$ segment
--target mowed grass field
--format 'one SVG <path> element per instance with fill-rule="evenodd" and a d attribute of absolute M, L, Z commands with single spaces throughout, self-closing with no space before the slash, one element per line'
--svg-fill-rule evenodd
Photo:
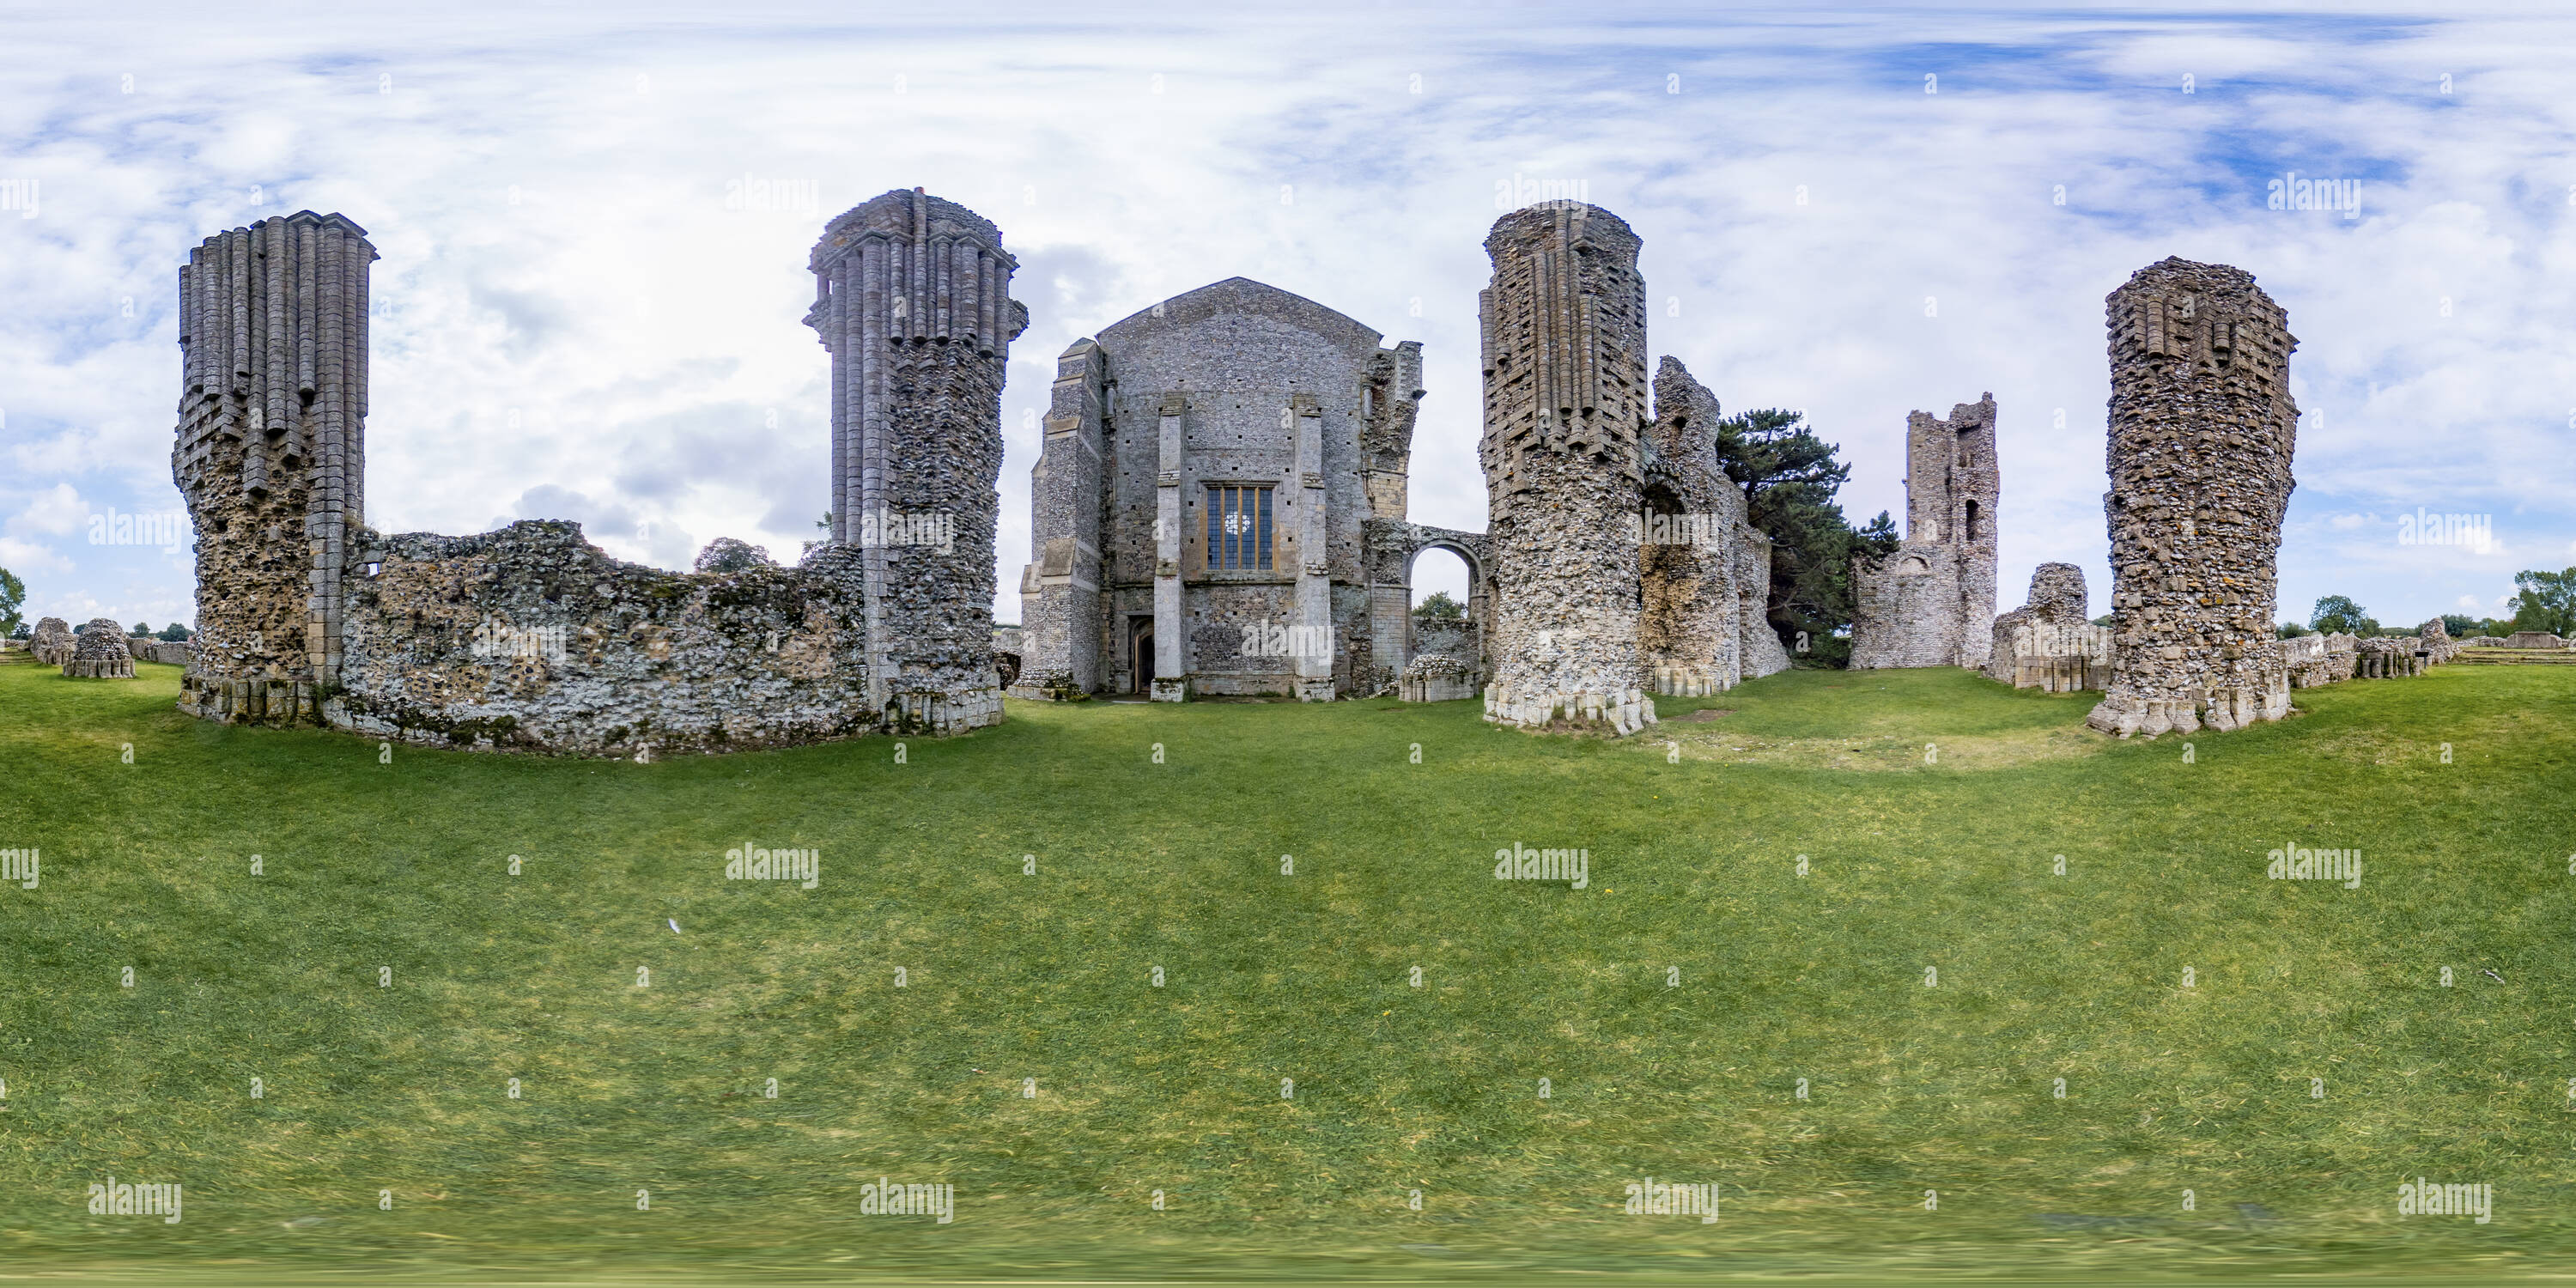
<path fill-rule="evenodd" d="M 0 847 L 41 850 L 40 886 L 0 885 L 0 1274 L 145 1273 L 283 1283 L 370 1264 L 424 1277 L 1209 1276 L 1519 1277 L 1535 1272 L 2511 1277 L 2576 1267 L 2576 668 L 2469 668 L 2298 693 L 2302 716 L 2245 732 L 2120 743 L 2080 731 L 2091 696 L 2014 693 L 1962 671 L 1794 672 L 1662 708 L 1666 722 L 1638 739 L 1538 737 L 1486 727 L 1475 704 L 1011 704 L 1007 725 L 949 741 L 892 739 L 643 765 L 393 748 L 329 732 L 226 729 L 175 713 L 176 669 L 146 665 L 135 682 L 71 682 L 15 653 L 0 668 Z M 724 880 L 725 851 L 746 844 L 820 851 L 819 886 Z M 2265 880 L 2266 852 L 2288 844 L 2362 851 L 2361 885 Z M 1647 1179 L 1719 1185 L 1722 1219 L 1624 1214 L 1625 1186 Z M 88 1214 L 89 1184 L 181 1182 L 184 1220 Z M 2491 1184 L 2494 1219 L 2398 1216 L 2399 1183 Z M 951 1183 L 956 1219 L 861 1215 L 863 1183 Z M 1494 879 L 1496 849 L 1584 849 L 1589 884 Z"/>

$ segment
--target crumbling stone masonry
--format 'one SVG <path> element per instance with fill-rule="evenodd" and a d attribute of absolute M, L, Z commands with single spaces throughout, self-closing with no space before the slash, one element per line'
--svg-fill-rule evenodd
<path fill-rule="evenodd" d="M 62 664 L 62 675 L 72 678 L 135 678 L 134 662 L 125 637 L 123 626 L 111 619 L 99 618 L 91 621 L 78 637 L 73 657 Z"/>
<path fill-rule="evenodd" d="M 336 683 L 342 652 L 341 592 L 354 527 L 362 521 L 369 270 L 378 253 L 347 218 L 302 211 L 208 237 L 180 270 L 180 337 L 184 369 L 172 469 L 197 535 L 199 655 L 182 682 L 180 709 L 208 718 L 317 722 L 323 690 Z"/>
<path fill-rule="evenodd" d="M 209 720 L 320 724 L 393 740 L 618 756 L 785 745 L 879 731 L 949 733 L 1000 719 L 989 612 L 1001 369 L 1026 312 L 1006 295 L 1010 264 L 990 223 L 919 191 L 888 193 L 832 221 L 812 259 L 821 298 L 808 317 L 834 358 L 833 537 L 788 569 L 738 541 L 711 544 L 695 573 L 675 573 L 610 559 L 568 522 L 523 521 L 480 536 L 382 535 L 362 524 L 367 274 L 376 253 L 347 219 L 304 212 L 211 237 L 182 272 L 184 385 L 173 470 L 198 530 L 198 650 L 182 683 L 181 709 Z"/>
<path fill-rule="evenodd" d="M 993 575 L 1002 443 L 998 411 L 1010 344 L 1027 326 L 1027 309 L 1007 294 L 1016 261 L 1003 250 L 998 228 L 968 209 L 917 190 L 888 192 L 832 220 L 810 257 L 819 295 L 807 319 L 833 357 L 832 528 L 834 543 L 857 548 L 866 588 L 867 690 L 871 705 L 918 726 L 946 731 L 1000 722 L 1001 696 L 991 658 Z"/>
<path fill-rule="evenodd" d="M 36 624 L 29 642 L 30 650 L 38 662 L 47 665 L 60 666 L 70 662 L 76 650 L 77 638 L 64 620 L 56 617 L 45 617 Z"/>
<path fill-rule="evenodd" d="M 2112 630 L 2090 622 L 2088 596 L 2082 569 L 2068 563 L 2045 563 L 2034 571 L 2026 605 L 1994 619 L 1990 652 L 1983 672 L 1990 678 L 2021 688 L 2039 688 L 2052 693 L 2102 688 L 2108 682 L 2113 660 Z"/>
<path fill-rule="evenodd" d="M 2278 642 L 2288 679 L 2294 688 L 2316 687 L 2344 682 L 2353 678 L 2357 667 L 2357 638 L 2348 634 L 2304 635 Z"/>
<path fill-rule="evenodd" d="M 1645 441 L 1639 512 L 1631 525 L 1640 547 L 1640 644 L 1653 693 L 1698 697 L 1723 692 L 1742 680 L 1788 669 L 1788 655 L 1766 621 L 1772 542 L 1750 523 L 1745 493 L 1725 472 L 1715 450 L 1719 400 L 1675 358 L 1662 358 L 1654 382 L 1654 418 Z"/>
<path fill-rule="evenodd" d="M 1560 713 L 1575 721 L 1608 721 L 1623 736 L 1656 720 L 1639 635 L 1640 546 L 1629 533 L 1638 510 L 1643 462 L 1638 430 L 1648 422 L 1643 284 L 1636 268 L 1640 240 L 1617 215 L 1583 203 L 1549 202 L 1508 213 L 1496 222 L 1485 243 L 1494 275 L 1480 302 L 1485 422 L 1479 453 L 1486 476 L 1497 592 L 1491 643 L 1496 672 L 1487 690 L 1488 718 L 1510 725 L 1545 726 Z"/>
<path fill-rule="evenodd" d="M 2282 310 L 2241 269 L 2169 258 L 2138 271 L 2106 300 L 2112 382 L 2107 455 L 2111 486 L 2105 505 L 2110 539 L 2117 657 L 2105 698 L 2087 717 L 2092 727 L 2124 736 L 2210 728 L 2224 731 L 2288 715 L 2290 686 L 2283 652 L 2275 638 L 2276 558 L 2292 475 L 2298 411 L 2288 389 L 2287 360 L 2295 345 Z"/>
<path fill-rule="evenodd" d="M 1999 489 L 1993 396 L 1987 392 L 1977 404 L 1957 404 L 1946 421 L 1917 410 L 1908 417 L 1906 530 L 1900 548 L 1880 558 L 1857 557 L 1853 572 L 1855 600 L 1851 669 L 1951 666 L 1985 668 L 1994 643 Z"/>

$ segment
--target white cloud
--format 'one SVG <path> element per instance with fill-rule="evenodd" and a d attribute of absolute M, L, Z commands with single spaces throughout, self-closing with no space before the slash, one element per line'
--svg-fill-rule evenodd
<path fill-rule="evenodd" d="M 11 534 L 32 533 L 61 535 L 80 529 L 89 512 L 76 489 L 66 482 L 58 482 L 53 487 L 34 494 L 30 500 L 6 521 L 5 530 Z"/>

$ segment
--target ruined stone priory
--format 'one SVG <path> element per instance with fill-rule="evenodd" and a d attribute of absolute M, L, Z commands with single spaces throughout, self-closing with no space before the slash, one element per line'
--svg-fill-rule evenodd
<path fill-rule="evenodd" d="M 1507 215 L 1495 227 L 1496 286 L 1485 293 L 1486 463 L 1494 530 L 1479 534 L 1409 521 L 1407 493 L 1422 351 L 1314 302 L 1246 278 L 1227 279 L 1160 302 L 1073 343 L 1059 358 L 1041 458 L 1032 470 L 1032 551 L 1021 575 L 1022 647 L 1015 697 L 1111 691 L 1159 700 L 1265 694 L 1319 701 L 1384 693 L 1419 702 L 1487 695 L 1489 715 L 1504 723 L 1546 724 L 1552 711 L 1630 731 L 1652 719 L 1650 692 L 1708 694 L 1789 664 L 1765 619 L 1770 543 L 1746 521 L 1744 496 L 1714 462 L 1715 398 L 1669 358 L 1648 394 L 1635 236 L 1609 213 L 1587 207 Z M 1469 567 L 1468 619 L 1458 627 L 1418 626 L 1409 614 L 1413 563 L 1431 548 L 1455 552 Z M 1619 267 L 1583 277 L 1597 251 Z M 1541 400 L 1559 398 L 1573 411 L 1540 414 Z M 1522 245 L 1519 218 L 1544 242 Z"/>
<path fill-rule="evenodd" d="M 1859 556 L 1854 561 L 1855 618 L 1851 638 L 1851 670 L 1948 666 L 1986 668 L 1995 637 L 1999 493 L 1995 403 L 1989 391 L 1975 404 L 1957 404 L 1946 421 L 1916 410 L 1908 418 L 1905 535 L 1898 549 L 1880 557 Z"/>
<path fill-rule="evenodd" d="M 196 527 L 199 641 L 182 683 L 181 709 L 211 721 L 324 725 L 378 738 L 455 746 L 625 756 L 783 745 L 878 732 L 952 733 L 1000 720 L 990 621 L 1002 371 L 1028 314 L 1007 292 L 1015 264 L 992 223 L 920 190 L 888 192 L 830 221 L 809 259 L 817 297 L 807 315 L 832 363 L 831 536 L 789 569 L 751 553 L 687 575 L 612 560 L 570 523 L 529 520 L 476 536 L 380 533 L 364 522 L 370 265 L 379 257 L 361 228 L 342 216 L 297 212 L 208 237 L 180 270 L 182 385 L 172 471 Z"/>
<path fill-rule="evenodd" d="M 2298 413 L 2287 384 L 2287 361 L 2296 344 L 2282 311 L 2242 269 L 2169 258 L 2140 270 L 2105 300 L 2112 380 L 2107 453 L 2111 489 L 2104 501 L 2114 579 L 2111 608 L 2117 651 L 2105 696 L 2087 717 L 2092 728 L 2121 735 L 2232 729 L 2289 714 L 2290 682 L 2285 654 L 2275 635 L 2277 549 L 2290 492 Z"/>

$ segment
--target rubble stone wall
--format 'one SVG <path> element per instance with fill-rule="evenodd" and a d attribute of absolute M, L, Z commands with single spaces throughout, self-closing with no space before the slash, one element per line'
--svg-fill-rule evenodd
<path fill-rule="evenodd" d="M 1995 618 L 1988 661 L 1983 669 L 1987 677 L 2021 688 L 2039 688 L 2049 692 L 2070 692 L 2102 688 L 2108 681 L 2113 659 L 2112 630 L 2091 624 L 2086 583 L 2081 569 L 2069 563 L 2044 563 L 2034 571 L 2025 606 Z"/>
<path fill-rule="evenodd" d="M 2114 579 L 2112 604 L 2118 652 L 2111 683 L 2087 723 L 2124 736 L 2210 728 L 2223 731 L 2288 715 L 2290 684 L 2284 653 L 2275 637 L 2276 557 L 2290 491 L 2298 412 L 2289 390 L 2286 363 L 2296 344 L 2282 311 L 2243 270 L 2170 258 L 2140 270 L 2106 300 L 2113 393 L 2109 405 L 2107 522 Z"/>

